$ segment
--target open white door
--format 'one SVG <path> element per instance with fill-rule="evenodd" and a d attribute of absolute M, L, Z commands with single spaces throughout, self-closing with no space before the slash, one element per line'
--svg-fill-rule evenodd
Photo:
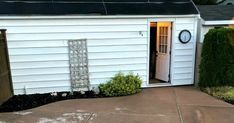
<path fill-rule="evenodd" d="M 157 36 L 156 49 L 157 51 L 156 56 L 157 54 L 156 61 L 156 67 L 155 78 L 163 81 L 168 82 L 169 80 L 169 76 L 170 58 L 170 54 L 171 36 L 171 22 L 158 22 L 157 25 Z"/>

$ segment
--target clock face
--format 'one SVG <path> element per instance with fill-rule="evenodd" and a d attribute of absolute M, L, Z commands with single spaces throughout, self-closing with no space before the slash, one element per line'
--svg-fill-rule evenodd
<path fill-rule="evenodd" d="M 188 43 L 191 39 L 191 33 L 187 30 L 182 30 L 179 35 L 179 39 L 181 43 Z"/>

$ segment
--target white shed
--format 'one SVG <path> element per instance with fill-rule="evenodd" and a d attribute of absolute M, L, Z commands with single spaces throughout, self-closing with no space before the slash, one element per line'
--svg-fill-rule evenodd
<path fill-rule="evenodd" d="M 42 93 L 60 91 L 70 91 L 74 89 L 81 89 L 88 85 L 91 88 L 107 81 L 115 74 L 120 71 L 125 73 L 132 72 L 140 75 L 143 80 L 142 87 L 172 86 L 179 85 L 188 85 L 194 83 L 195 51 L 196 47 L 197 23 L 200 16 L 194 4 L 191 0 L 65 0 L 24 0 L 18 1 L 12 0 L 0 1 L 0 28 L 6 29 L 6 35 L 8 42 L 8 46 L 14 93 L 15 95 L 20 94 Z"/>

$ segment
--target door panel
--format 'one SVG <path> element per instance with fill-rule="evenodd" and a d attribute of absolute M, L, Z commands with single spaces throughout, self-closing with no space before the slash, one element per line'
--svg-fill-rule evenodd
<path fill-rule="evenodd" d="M 156 79 L 157 79 L 168 82 L 169 80 L 169 76 L 170 58 L 170 54 L 171 36 L 171 22 L 158 22 L 157 25 L 157 41 L 156 45 L 157 49 L 156 69 Z"/>
<path fill-rule="evenodd" d="M 2 103 L 11 96 L 12 96 L 13 92 L 12 91 L 11 78 L 10 71 L 9 61 L 7 48 L 7 44 L 5 36 L 5 30 L 0 30 L 0 104 Z"/>

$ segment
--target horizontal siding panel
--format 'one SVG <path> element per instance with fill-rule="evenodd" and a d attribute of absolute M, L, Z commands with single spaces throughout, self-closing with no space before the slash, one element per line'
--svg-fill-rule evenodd
<path fill-rule="evenodd" d="M 13 76 L 12 78 L 14 83 L 18 83 L 27 82 L 27 81 L 29 82 L 33 82 L 48 81 L 58 81 L 56 80 L 63 81 L 61 80 L 66 81 L 70 80 L 70 74 L 48 74 L 46 75 L 35 75 L 19 76 Z M 94 79 L 109 79 L 113 76 L 108 75 L 110 76 L 90 76 L 90 81 Z M 145 75 L 140 75 L 140 77 L 145 77 Z M 56 87 L 56 84 L 55 85 Z"/>
<path fill-rule="evenodd" d="M 47 54 L 45 55 L 13 55 L 15 56 L 11 55 L 10 54 L 10 58 L 11 62 L 22 62 L 37 61 L 48 61 L 53 60 L 51 61 L 62 60 L 68 60 L 69 58 L 68 59 L 68 54 Z"/>
<path fill-rule="evenodd" d="M 31 40 L 27 41 L 8 41 L 8 48 L 12 49 L 15 48 L 38 48 L 43 47 L 41 48 L 50 47 L 67 47 L 68 45 L 67 40 L 58 40 L 52 41 L 46 40 L 36 41 Z"/>
<path fill-rule="evenodd" d="M 174 56 L 175 54 L 175 56 L 184 55 L 193 55 L 193 51 L 194 52 L 192 49 L 188 49 L 182 50 L 183 49 L 179 50 L 175 50 Z"/>
<path fill-rule="evenodd" d="M 116 65 L 104 66 L 90 66 L 89 68 L 89 72 L 97 72 L 112 71 L 118 71 L 116 72 L 121 71 L 129 71 L 142 70 L 146 70 L 146 63 L 144 64 L 131 64 L 127 65 L 127 64 L 122 65 L 118 65 L 114 66 Z"/>
<path fill-rule="evenodd" d="M 35 75 L 19 76 L 14 76 L 13 74 L 12 78 L 14 83 L 32 81 L 30 82 L 37 81 L 48 81 L 63 80 L 69 80 L 70 78 L 70 74 L 49 74 L 51 75 L 47 74 L 45 75 Z"/>
<path fill-rule="evenodd" d="M 175 81 L 175 84 L 172 85 L 184 85 L 193 84 L 193 82 L 191 78 L 187 78 L 189 79 L 177 79 L 173 80 Z"/>
<path fill-rule="evenodd" d="M 176 42 L 174 47 L 176 52 L 176 50 L 188 50 L 189 48 L 189 50 L 194 48 L 194 43 L 190 42 L 186 44 L 183 44 L 180 42 L 177 43 Z"/>
<path fill-rule="evenodd" d="M 29 34 L 31 33 L 25 34 L 11 34 L 7 35 L 8 40 L 11 41 L 18 41 L 35 40 L 61 40 L 78 39 L 106 39 L 111 38 L 109 39 L 118 38 L 130 38 L 147 37 L 147 32 L 142 32 L 143 36 L 139 34 L 138 30 L 137 32 L 112 32 L 94 33 L 50 33 L 40 34 L 42 33 L 36 34 Z"/>
<path fill-rule="evenodd" d="M 192 73 L 193 71 L 192 67 L 184 67 L 180 68 L 175 68 L 174 71 L 175 74 L 180 73 Z"/>
<path fill-rule="evenodd" d="M 12 69 L 12 71 L 11 71 L 13 76 L 21 76 L 34 75 L 38 75 L 55 74 L 68 74 L 70 73 L 69 66 L 65 67 L 56 67 L 38 68 L 20 69 Z M 113 72 L 126 71 L 132 71 L 134 72 L 136 70 L 146 70 L 146 64 L 144 63 L 140 64 L 133 64 L 113 65 L 97 66 L 93 66 L 89 65 L 89 70 L 90 74 L 95 73 L 97 73 L 105 71 Z"/>
<path fill-rule="evenodd" d="M 59 60 L 69 60 L 68 55 L 69 54 L 45 54 L 43 55 L 12 55 L 10 56 L 11 62 L 18 62 L 35 61 L 43 61 L 54 60 L 52 61 Z M 137 51 L 135 52 L 118 52 L 96 53 L 90 53 L 88 54 L 89 60 L 92 59 L 105 59 L 122 58 L 133 58 L 137 57 L 137 58 L 141 57 L 145 57 L 147 56 L 147 52 L 145 51 Z"/>
<path fill-rule="evenodd" d="M 147 25 L 145 24 L 143 25 L 103 25 L 99 26 L 95 25 L 89 25 L 91 26 L 84 25 L 76 26 L 78 25 L 66 26 L 42 26 L 38 27 L 33 26 L 29 27 L 4 27 L 0 26 L 0 28 L 7 28 L 8 35 L 9 34 L 17 34 L 28 33 L 32 34 L 41 33 L 75 33 L 73 32 L 80 33 L 98 32 L 123 32 L 130 31 L 128 32 L 135 31 L 147 31 Z"/>
<path fill-rule="evenodd" d="M 189 24 L 193 24 L 195 20 L 194 18 L 176 18 L 176 22 L 175 20 L 176 24 L 186 24 L 184 23 Z"/>
<path fill-rule="evenodd" d="M 55 48 L 21 48 L 13 49 L 9 49 L 9 54 L 12 55 L 33 55 L 48 54 L 57 54 L 68 53 L 68 48 L 66 47 L 59 47 Z"/>
<path fill-rule="evenodd" d="M 174 61 L 178 61 L 176 62 L 183 61 L 181 62 L 186 61 L 193 61 L 193 56 L 192 55 L 189 55 L 185 56 L 176 56 L 174 57 Z"/>
<path fill-rule="evenodd" d="M 65 67 L 69 67 L 69 62 L 68 60 L 62 61 L 58 61 L 59 60 L 55 61 L 45 61 L 25 62 L 11 62 L 11 67 L 13 70 L 17 69 L 21 69 L 38 68 L 48 68 Z M 145 58 L 124 58 L 122 59 L 97 59 L 89 60 L 89 65 L 92 66 L 101 66 L 116 65 L 133 64 L 137 64 L 146 63 L 147 61 L 147 59 Z"/>
<path fill-rule="evenodd" d="M 89 53 L 88 55 L 89 59 L 105 59 L 120 58 L 130 58 L 139 57 L 137 58 L 141 57 L 145 57 L 147 56 L 147 52 L 145 51 L 135 51 L 131 52 L 115 52 L 99 53 Z"/>
<path fill-rule="evenodd" d="M 29 81 L 18 83 L 13 83 L 14 88 L 17 89 L 23 89 L 24 87 L 28 88 L 32 88 L 45 87 L 52 87 L 56 85 L 57 86 L 71 86 L 71 85 L 70 81 L 66 80 L 68 81 L 61 80 L 63 81 L 58 80 L 56 81 L 41 81 L 33 82 Z"/>
<path fill-rule="evenodd" d="M 175 27 L 176 25 L 176 31 L 187 29 L 185 30 L 193 30 L 194 28 L 194 24 L 192 23 L 176 23 Z"/>
<path fill-rule="evenodd" d="M 147 58 L 143 57 L 145 58 L 142 57 L 140 58 L 129 58 L 113 59 L 99 59 L 89 60 L 89 65 L 94 66 L 99 66 L 114 65 L 119 65 L 130 64 L 134 64 L 147 63 Z"/>
<path fill-rule="evenodd" d="M 41 61 L 29 62 L 31 61 L 27 62 L 11 62 L 11 68 L 14 69 L 20 69 L 35 68 L 49 68 L 53 67 L 51 68 L 56 67 L 69 67 L 69 62 L 68 60 L 60 61 L 56 60 L 58 61 Z"/>
<path fill-rule="evenodd" d="M 1 20 L 1 25 L 4 26 L 21 26 L 25 27 L 30 26 L 62 26 L 71 25 L 69 26 L 78 25 L 114 25 L 129 25 L 142 24 L 146 24 L 147 26 L 147 19 L 80 19 L 70 18 L 68 19 L 58 19 L 54 20 L 48 19 L 40 19 L 22 20 Z"/>
<path fill-rule="evenodd" d="M 54 74 L 66 74 L 70 73 L 69 68 L 70 67 L 57 67 L 59 68 L 53 67 L 55 68 L 41 68 L 25 69 L 12 69 L 11 71 L 13 76 L 17 76 L 28 75 L 33 75 L 37 74 L 39 75 Z"/>
<path fill-rule="evenodd" d="M 89 39 L 87 40 L 87 44 L 89 47 L 92 46 L 103 46 L 118 45 L 138 45 L 145 44 L 146 46 L 147 42 L 147 37 L 134 37 L 132 38 L 125 38 L 113 39 L 115 38 L 109 39 Z"/>
<path fill-rule="evenodd" d="M 192 79 L 192 73 L 174 73 L 174 76 L 173 76 L 175 80 L 180 79 Z"/>
<path fill-rule="evenodd" d="M 37 41 L 33 40 L 23 41 L 9 41 L 8 39 L 8 48 L 12 49 L 15 48 L 42 48 L 53 47 L 51 48 L 58 47 L 67 47 L 68 45 L 67 40 L 61 40 L 57 39 L 59 40 L 42 40 Z M 139 37 L 141 38 L 136 38 L 112 39 L 92 39 L 94 40 L 90 39 L 87 40 L 87 44 L 89 47 L 96 46 L 106 46 L 119 45 L 117 46 L 126 45 L 138 45 L 147 44 L 147 40 L 146 36 L 145 38 Z"/>
<path fill-rule="evenodd" d="M 193 66 L 193 62 L 191 61 L 184 61 L 186 62 L 180 61 L 176 61 L 178 62 L 174 62 L 174 70 L 176 68 L 180 68 L 189 67 Z"/>
<path fill-rule="evenodd" d="M 49 54 L 55 54 L 68 53 L 68 47 L 59 47 L 55 48 L 25 48 L 9 49 L 9 54 L 12 55 L 32 55 Z M 106 46 L 92 47 L 88 47 L 88 51 L 89 53 L 102 52 L 113 52 L 136 51 L 147 51 L 147 46 L 145 45 L 135 45 L 131 46 L 132 45 L 128 46 Z"/>
<path fill-rule="evenodd" d="M 118 51 L 116 52 L 121 51 L 121 52 L 128 51 L 126 52 L 131 51 L 147 51 L 147 45 L 127 45 L 115 46 L 111 45 L 113 46 L 100 46 L 88 47 L 88 51 L 89 53 L 93 52 L 91 53 L 100 52 L 114 52 Z"/>

